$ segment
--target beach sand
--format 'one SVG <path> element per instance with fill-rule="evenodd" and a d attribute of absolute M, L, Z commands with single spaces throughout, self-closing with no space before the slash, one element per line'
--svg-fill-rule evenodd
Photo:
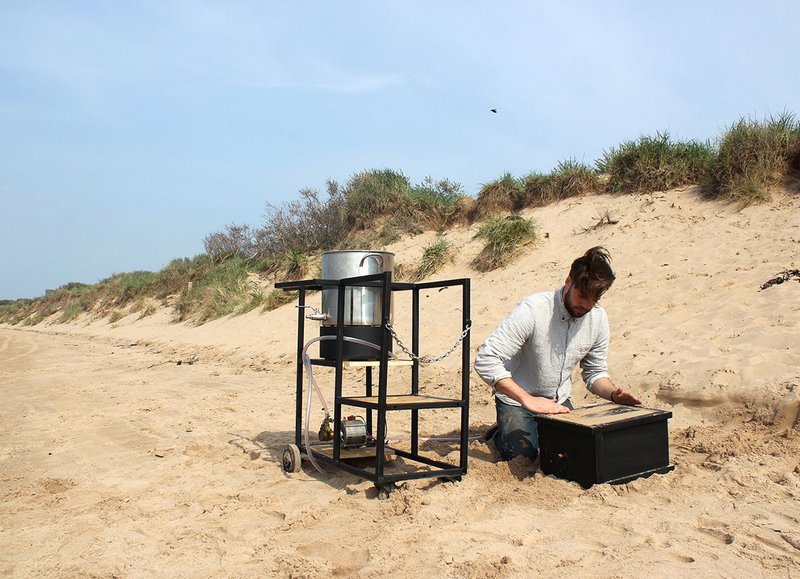
<path fill-rule="evenodd" d="M 757 576 L 800 577 L 800 426 L 797 421 L 800 386 L 800 283 L 796 280 L 759 289 L 783 270 L 800 268 L 800 197 L 782 192 L 769 204 L 742 209 L 701 199 L 694 187 L 646 195 L 581 197 L 524 213 L 540 222 L 541 239 L 508 268 L 479 275 L 468 266 L 481 247 L 474 227 L 451 230 L 446 236 L 460 247 L 456 260 L 431 279 L 472 278 L 472 354 L 522 297 L 561 286 L 572 260 L 596 244 L 610 249 L 618 280 L 602 301 L 611 321 L 612 340 L 609 364 L 613 381 L 639 394 L 647 407 L 668 410 L 672 472 L 615 486 L 600 484 L 589 489 L 537 472 L 529 461 L 499 462 L 491 446 L 476 439 L 469 444 L 469 471 L 459 483 L 432 479 L 401 482 L 387 500 L 377 500 L 374 485 L 338 469 L 320 473 L 306 460 L 298 474 L 281 471 L 281 452 L 294 439 L 296 311 L 292 303 L 269 313 L 252 312 L 203 324 L 173 323 L 167 307 L 141 320 L 136 312 L 114 323 L 87 315 L 72 323 L 0 328 L 0 574 L 4 576 L 274 576 L 289 577 L 368 576 L 500 577 Z M 456 289 L 423 295 L 422 354 L 439 355 L 456 340 L 461 312 Z M 422 369 L 422 390 L 433 395 L 456 396 L 460 382 L 458 354 Z M 470 434 L 476 438 L 495 420 L 491 390 L 471 372 Z M 429 232 L 391 245 L 397 262 L 413 265 L 435 234 Z M 451 436 L 459 423 L 451 411 L 431 411 L 422 422 L 425 436 Z M 408 335 L 408 302 L 397 298 L 394 314 L 399 334 Z M 456 460 L 457 447 L 444 441 L 427 446 L 441 459 Z M 578 379 L 572 396 L 577 407 L 597 402 Z M 317 378 L 332 405 L 331 374 L 322 368 Z M 404 419 L 393 417 L 388 438 L 406 435 Z M 321 416 L 316 399 L 312 427 L 316 430 Z M 359 376 L 350 376 L 348 388 L 360 388 Z"/>

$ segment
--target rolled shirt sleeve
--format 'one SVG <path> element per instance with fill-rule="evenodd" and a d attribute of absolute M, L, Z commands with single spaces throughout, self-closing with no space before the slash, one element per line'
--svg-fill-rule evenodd
<path fill-rule="evenodd" d="M 533 333 L 535 321 L 531 306 L 526 300 L 517 305 L 477 352 L 474 364 L 475 371 L 486 383 L 493 387 L 499 380 L 513 376 L 508 364 L 520 351 Z"/>
<path fill-rule="evenodd" d="M 580 363 L 582 377 L 587 389 L 591 391 L 593 383 L 600 378 L 608 378 L 609 375 L 607 363 L 610 338 L 610 330 L 607 316 L 602 316 L 599 331 L 596 340 L 590 350 L 583 358 Z"/>

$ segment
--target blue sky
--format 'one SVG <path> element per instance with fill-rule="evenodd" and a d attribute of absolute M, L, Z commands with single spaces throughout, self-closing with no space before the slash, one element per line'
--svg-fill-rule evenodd
<path fill-rule="evenodd" d="M 427 176 L 459 182 L 468 195 L 507 171 L 519 177 L 535 170 L 545 172 L 569 157 L 590 164 L 621 142 L 667 130 L 677 139 L 714 139 L 739 118 L 800 111 L 800 5 L 795 1 L 548 2 L 530 1 L 220 1 L 118 0 L 107 2 L 0 0 L 0 299 L 36 296 L 71 281 L 94 283 L 117 272 L 160 269 L 173 259 L 203 252 L 202 238 L 230 223 L 262 224 L 265 204 L 295 199 L 300 188 L 324 189 L 328 178 L 344 183 L 360 170 L 392 168 L 419 182 Z"/>

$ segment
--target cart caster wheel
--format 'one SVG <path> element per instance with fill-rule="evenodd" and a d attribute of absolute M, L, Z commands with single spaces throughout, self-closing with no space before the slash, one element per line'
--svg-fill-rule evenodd
<path fill-rule="evenodd" d="M 301 454 L 298 446 L 294 444 L 289 444 L 284 450 L 282 458 L 282 467 L 284 472 L 289 473 L 295 473 L 301 471 Z"/>
<path fill-rule="evenodd" d="M 395 488 L 393 484 L 383 485 L 378 486 L 378 492 L 377 496 L 378 500 L 385 500 L 389 498 L 391 491 Z"/>
<path fill-rule="evenodd" d="M 439 480 L 443 482 L 449 482 L 454 483 L 461 482 L 462 478 L 460 475 L 456 475 L 458 476 L 451 476 L 439 477 Z"/>

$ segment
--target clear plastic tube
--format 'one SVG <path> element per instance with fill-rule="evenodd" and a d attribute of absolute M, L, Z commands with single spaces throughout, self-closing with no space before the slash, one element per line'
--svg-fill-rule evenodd
<path fill-rule="evenodd" d="M 312 464 L 319 473 L 324 472 L 315 459 L 311 450 L 310 437 L 310 419 L 312 399 L 312 391 L 316 390 L 324 409 L 326 416 L 330 416 L 327 404 L 322 393 L 313 377 L 313 373 L 310 356 L 308 354 L 309 347 L 318 341 L 336 339 L 338 336 L 318 336 L 308 341 L 305 345 L 302 352 L 302 359 L 308 378 L 308 391 L 305 416 L 304 440 L 307 454 Z M 380 351 L 381 347 L 375 344 L 355 337 L 343 336 L 344 341 L 356 343 Z M 397 358 L 392 352 L 388 352 L 392 358 Z M 334 432 L 334 437 L 338 434 Z"/>

